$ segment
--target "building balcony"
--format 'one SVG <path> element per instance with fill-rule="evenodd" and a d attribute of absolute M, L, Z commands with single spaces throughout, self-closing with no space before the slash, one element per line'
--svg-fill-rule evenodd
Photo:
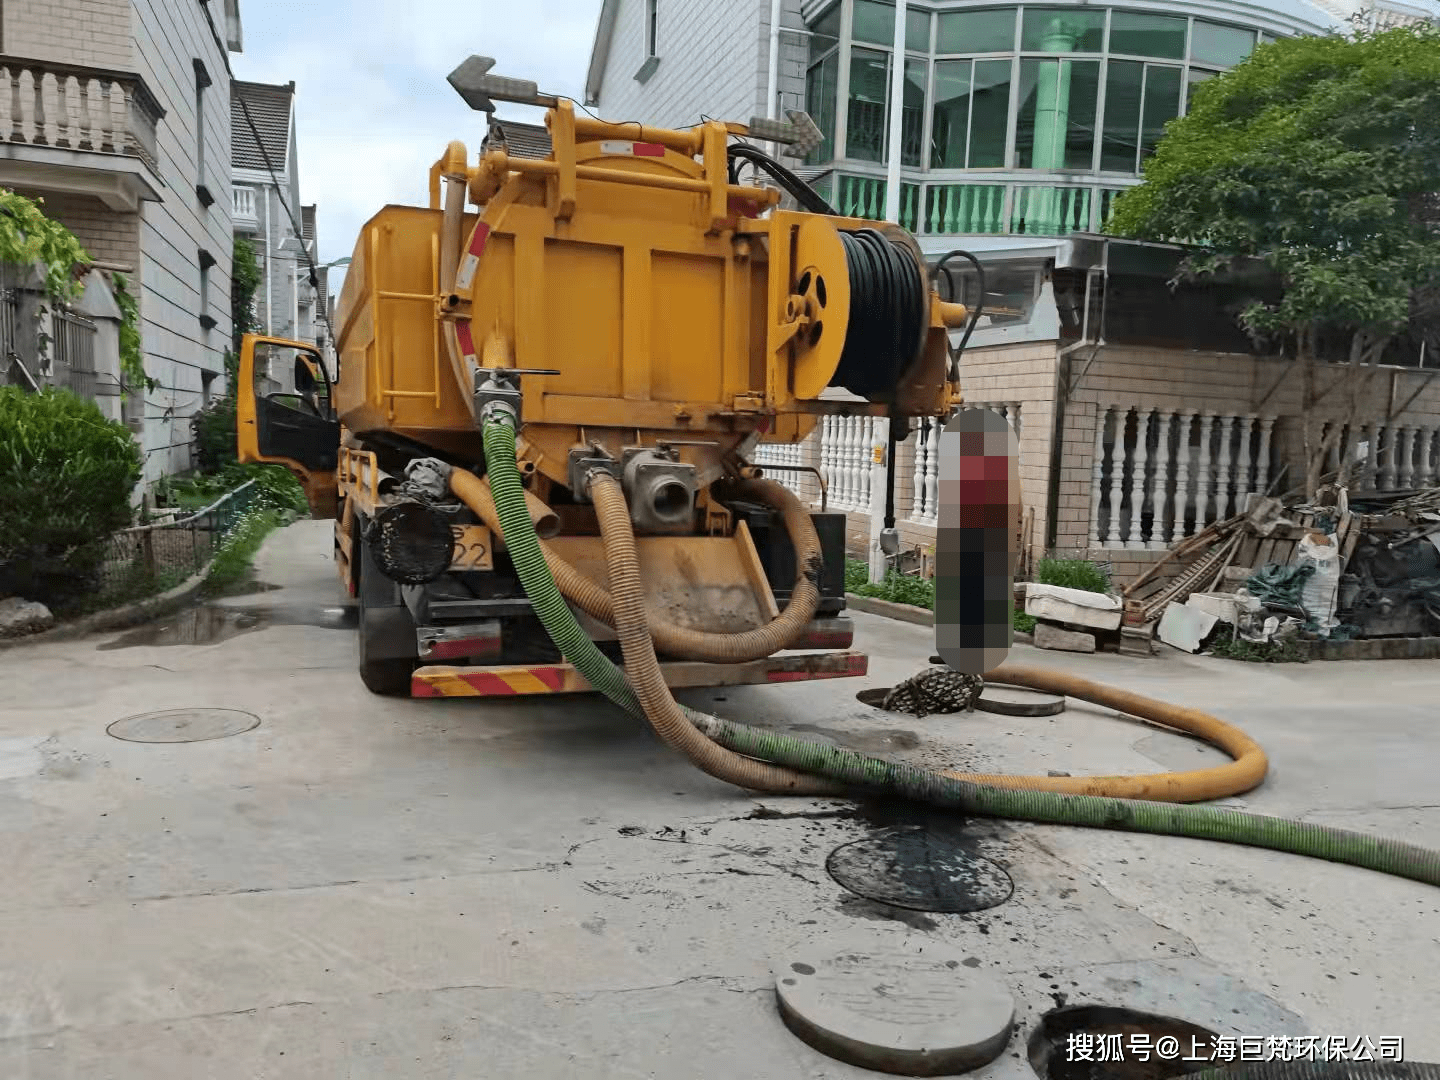
<path fill-rule="evenodd" d="M 232 220 L 235 231 L 259 232 L 259 219 L 257 209 L 257 191 L 253 186 L 234 185 L 233 190 L 233 201 Z"/>
<path fill-rule="evenodd" d="M 63 63 L 0 55 L 0 184 L 98 197 L 113 210 L 136 211 L 142 201 L 160 201 L 165 182 L 160 174 L 157 153 L 157 126 L 166 113 L 140 75 Z"/>
<path fill-rule="evenodd" d="M 1079 179 L 1060 182 L 1038 177 L 1033 181 L 999 177 L 985 177 L 964 181 L 945 179 L 901 182 L 899 224 L 919 236 L 974 235 L 1016 235 L 1057 238 L 1077 233 L 1102 232 L 1116 197 L 1128 188 L 1111 181 Z M 880 220 L 886 217 L 886 179 L 881 176 L 836 172 L 818 180 L 820 189 L 843 215 Z"/>

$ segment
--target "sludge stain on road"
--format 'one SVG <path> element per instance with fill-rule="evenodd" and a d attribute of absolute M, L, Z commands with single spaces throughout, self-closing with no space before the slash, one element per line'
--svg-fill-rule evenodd
<path fill-rule="evenodd" d="M 106 651 L 142 646 L 205 645 L 216 644 L 244 634 L 282 625 L 297 625 L 336 630 L 350 630 L 356 628 L 358 615 L 357 608 L 334 606 L 276 605 L 248 608 L 202 605 L 181 611 L 136 628 L 97 646 L 97 650 Z"/>

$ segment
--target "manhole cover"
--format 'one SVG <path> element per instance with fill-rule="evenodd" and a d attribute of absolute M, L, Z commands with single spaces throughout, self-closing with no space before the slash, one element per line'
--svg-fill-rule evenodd
<path fill-rule="evenodd" d="M 140 714 L 115 721 L 107 729 L 108 735 L 126 741 L 145 743 L 183 743 L 205 741 L 228 737 L 251 730 L 260 724 L 260 717 L 244 711 L 218 708 L 192 708 L 160 711 Z"/>
<path fill-rule="evenodd" d="M 1014 892 L 1011 877 L 995 863 L 966 849 L 960 837 L 947 837 L 925 828 L 892 832 L 845 844 L 835 849 L 826 861 L 827 871 L 838 884 L 861 897 L 898 908 L 939 913 L 963 913 L 984 910 L 1006 902 Z"/>
<path fill-rule="evenodd" d="M 1041 1080 L 1163 1080 L 1213 1066 L 1216 1035 L 1203 1027 L 1175 1018 L 1111 1006 L 1083 1005 L 1055 1009 L 1045 1014 L 1030 1037 L 1027 1049 L 1031 1067 Z"/>
<path fill-rule="evenodd" d="M 1066 702 L 1063 696 L 1026 689 L 987 683 L 975 703 L 976 709 L 990 713 L 1015 716 L 1042 716 L 1057 715 L 1065 710 Z"/>
<path fill-rule="evenodd" d="M 980 1068 L 997 1058 L 1010 1040 L 1015 1004 L 1007 986 L 990 975 L 972 969 L 974 958 L 927 940 L 922 952 L 859 949 L 832 955 L 789 957 L 776 968 L 776 990 L 781 1015 L 788 1028 L 806 1043 L 830 1057 L 867 1069 L 908 1076 L 948 1076 Z"/>

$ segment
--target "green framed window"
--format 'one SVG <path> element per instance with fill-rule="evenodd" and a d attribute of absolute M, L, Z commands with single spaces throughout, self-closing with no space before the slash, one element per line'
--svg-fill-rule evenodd
<path fill-rule="evenodd" d="M 807 157 L 807 164 L 816 164 L 833 159 L 834 152 L 835 119 L 838 83 L 839 54 L 832 51 L 828 56 L 808 69 L 806 80 L 806 110 L 819 128 L 824 138 L 822 144 Z"/>
<path fill-rule="evenodd" d="M 855 160 L 882 162 L 884 158 L 885 139 L 888 117 L 888 79 L 889 54 L 860 48 L 852 48 L 848 84 L 848 103 L 846 129 L 846 157 Z"/>
<path fill-rule="evenodd" d="M 1034 58 L 1021 61 L 1015 153 L 1012 167 L 1042 169 L 1091 169 L 1093 161 L 1095 124 L 1101 63 L 1097 60 L 1067 60 Z"/>
<path fill-rule="evenodd" d="M 895 8 L 892 4 L 879 3 L 875 0 L 855 0 L 853 13 L 852 34 L 853 40 L 889 46 L 894 42 Z"/>
<path fill-rule="evenodd" d="M 808 25 L 810 36 L 808 44 L 808 64 L 814 64 L 827 52 L 837 47 L 839 42 L 841 14 L 840 4 L 836 3 L 817 19 Z"/>
<path fill-rule="evenodd" d="M 1153 152 L 1167 122 L 1181 113 L 1182 69 L 1176 66 L 1149 64 L 1137 61 L 1111 60 L 1108 64 L 1100 165 L 1102 171 L 1137 173 L 1144 158 Z"/>
<path fill-rule="evenodd" d="M 1248 57 L 1256 45 L 1256 31 L 1207 22 L 1196 19 L 1194 23 L 1191 42 L 1191 59 L 1196 62 L 1226 68 L 1235 66 Z"/>
<path fill-rule="evenodd" d="M 1183 18 L 1115 10 L 1111 15 L 1109 49 L 1110 53 L 1182 60 L 1185 56 L 1187 20 Z"/>
<path fill-rule="evenodd" d="M 1016 42 L 1016 7 L 941 13 L 937 17 L 936 54 L 1012 52 Z"/>
<path fill-rule="evenodd" d="M 1101 52 L 1103 48 L 1105 25 L 1105 11 L 1085 8 L 1024 8 L 1020 49 L 1029 52 Z"/>

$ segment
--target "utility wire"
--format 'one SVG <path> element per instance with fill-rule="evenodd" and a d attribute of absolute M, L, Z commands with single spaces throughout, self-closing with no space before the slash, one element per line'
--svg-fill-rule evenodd
<path fill-rule="evenodd" d="M 254 122 L 243 93 L 238 93 L 236 97 L 240 104 L 247 124 L 263 159 L 276 189 L 277 196 L 289 219 L 309 269 L 309 283 L 318 293 L 320 288 L 318 268 L 304 242 L 303 231 L 285 197 L 276 171 Z M 327 303 L 321 303 L 318 294 L 316 306 L 326 326 L 328 340 L 335 341 L 333 327 L 330 322 Z M 267 259 L 271 257 L 267 250 Z"/>

